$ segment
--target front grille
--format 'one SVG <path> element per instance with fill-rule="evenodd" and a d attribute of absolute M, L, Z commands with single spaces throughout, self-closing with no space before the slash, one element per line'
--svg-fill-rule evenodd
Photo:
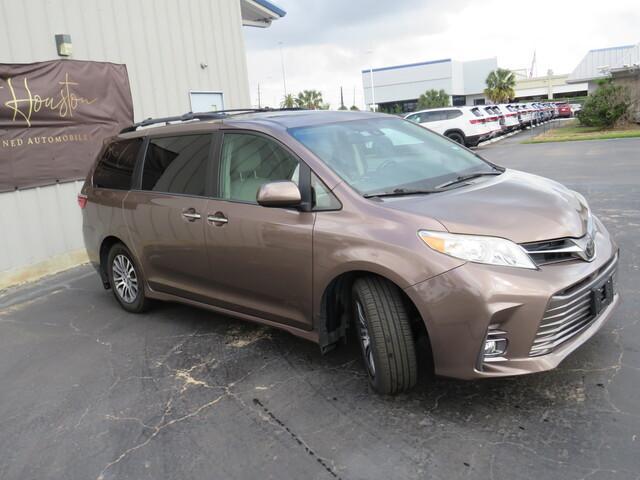
<path fill-rule="evenodd" d="M 554 295 L 549 302 L 530 351 L 530 356 L 537 356 L 549 353 L 560 345 L 585 329 L 594 321 L 605 307 L 612 301 L 614 292 L 614 280 L 617 264 L 617 254 L 611 261 L 594 274 L 589 277 Z"/>
<path fill-rule="evenodd" d="M 571 260 L 580 260 L 581 258 L 577 252 L 576 245 L 571 239 L 567 238 L 522 244 L 522 247 L 525 249 L 536 265 L 542 265 Z"/>

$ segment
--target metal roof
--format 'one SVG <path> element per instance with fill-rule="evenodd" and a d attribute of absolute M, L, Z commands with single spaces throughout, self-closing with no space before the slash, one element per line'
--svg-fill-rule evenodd
<path fill-rule="evenodd" d="M 626 65 L 631 65 L 640 63 L 640 44 L 594 49 L 589 51 L 569 76 L 566 83 L 576 83 L 608 77 L 608 70 L 622 67 Z"/>

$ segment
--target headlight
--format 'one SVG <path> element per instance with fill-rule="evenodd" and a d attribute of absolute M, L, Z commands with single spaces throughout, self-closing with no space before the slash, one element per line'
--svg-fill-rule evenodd
<path fill-rule="evenodd" d="M 495 237 L 458 234 L 420 230 L 417 234 L 428 246 L 434 250 L 463 260 L 480 263 L 531 269 L 537 268 L 523 248 L 513 242 L 506 239 Z"/>

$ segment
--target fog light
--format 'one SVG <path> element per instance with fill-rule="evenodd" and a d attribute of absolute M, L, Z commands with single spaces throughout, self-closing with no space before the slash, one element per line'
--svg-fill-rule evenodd
<path fill-rule="evenodd" d="M 508 343 L 506 336 L 506 332 L 495 329 L 491 329 L 487 332 L 487 336 L 484 344 L 483 353 L 485 360 L 494 357 L 499 357 L 504 355 L 507 349 Z"/>

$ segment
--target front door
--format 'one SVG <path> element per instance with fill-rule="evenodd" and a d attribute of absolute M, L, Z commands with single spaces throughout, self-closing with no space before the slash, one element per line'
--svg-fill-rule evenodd
<path fill-rule="evenodd" d="M 224 133 L 220 157 L 218 198 L 208 200 L 205 230 L 211 273 L 211 287 L 214 291 L 215 303 L 224 308 L 305 329 L 312 329 L 312 237 L 314 213 L 288 208 L 266 208 L 256 204 L 256 194 L 261 184 L 278 180 L 298 180 L 301 162 L 295 156 L 274 140 L 261 135 L 244 133 Z"/>
<path fill-rule="evenodd" d="M 140 261 L 149 286 L 153 289 L 197 300 L 207 299 L 207 284 L 209 271 L 204 232 L 206 217 L 208 188 L 206 184 L 211 147 L 212 134 L 192 134 L 170 137 L 150 138 L 143 166 L 141 188 L 130 192 L 124 202 L 125 220 L 131 236 L 131 243 L 137 257 Z"/>

